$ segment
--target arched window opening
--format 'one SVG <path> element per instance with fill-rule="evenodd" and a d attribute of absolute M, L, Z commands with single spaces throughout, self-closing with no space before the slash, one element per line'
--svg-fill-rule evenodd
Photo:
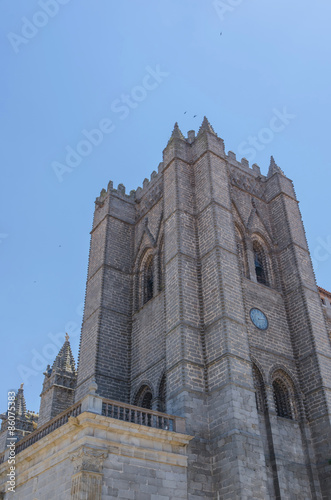
<path fill-rule="evenodd" d="M 258 368 L 254 364 L 253 367 L 253 379 L 255 391 L 256 404 L 258 412 L 265 412 L 267 408 L 267 403 L 266 396 L 265 387 L 262 375 Z"/>
<path fill-rule="evenodd" d="M 267 272 L 266 258 L 264 250 L 262 248 L 259 243 L 255 241 L 253 244 L 254 260 L 255 270 L 257 282 L 269 286 Z"/>
<path fill-rule="evenodd" d="M 144 273 L 144 299 L 143 304 L 147 303 L 149 300 L 153 298 L 154 286 L 154 277 L 153 260 L 153 256 L 150 256 L 147 261 L 145 266 Z"/>
<path fill-rule="evenodd" d="M 280 379 L 276 379 L 273 383 L 273 392 L 275 404 L 276 412 L 277 416 L 290 419 L 293 419 L 290 396 L 288 389 L 285 383 Z"/>
<path fill-rule="evenodd" d="M 158 411 L 162 412 L 166 412 L 166 377 L 164 374 L 163 376 L 160 383 L 159 390 L 158 410 Z"/>
<path fill-rule="evenodd" d="M 152 393 L 150 392 L 146 392 L 143 397 L 141 404 L 141 407 L 147 409 L 152 409 Z"/>
<path fill-rule="evenodd" d="M 135 400 L 135 405 L 146 409 L 152 409 L 152 400 L 153 398 L 151 389 L 146 385 L 143 385 L 138 392 L 136 397 Z"/>

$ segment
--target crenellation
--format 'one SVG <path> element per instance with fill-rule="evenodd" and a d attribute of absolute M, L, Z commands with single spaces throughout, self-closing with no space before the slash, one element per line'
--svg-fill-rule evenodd
<path fill-rule="evenodd" d="M 248 170 L 249 168 L 249 163 L 247 159 L 246 158 L 242 158 L 241 160 L 241 164 L 243 168 Z"/>
<path fill-rule="evenodd" d="M 123 184 L 119 184 L 117 190 L 117 192 L 121 194 L 123 196 L 125 196 L 125 193 L 126 189 L 124 185 Z"/>
<path fill-rule="evenodd" d="M 255 162 L 252 166 L 252 170 L 258 174 L 259 177 L 261 174 L 260 168 Z"/>
<path fill-rule="evenodd" d="M 234 164 L 237 165 L 238 161 L 237 163 L 236 154 L 232 151 L 228 151 L 227 157 L 229 162 Z"/>

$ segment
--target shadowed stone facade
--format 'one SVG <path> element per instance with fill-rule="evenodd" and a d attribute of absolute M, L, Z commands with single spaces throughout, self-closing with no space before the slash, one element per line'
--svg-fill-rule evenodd
<path fill-rule="evenodd" d="M 298 204 L 292 183 L 271 157 L 268 175 L 262 175 L 257 165 L 249 166 L 247 160 L 237 161 L 233 152 L 225 153 L 223 143 L 205 117 L 197 135 L 191 130 L 186 139 L 176 124 L 158 169 L 138 189 L 127 194 L 123 185 L 114 190 L 112 181 L 97 199 L 92 230 L 85 304 L 77 376 L 71 361 L 71 384 L 61 384 L 67 392 L 67 406 L 59 396 L 47 397 L 56 384 L 50 382 L 53 373 L 46 372 L 40 414 L 40 426 L 75 402 L 90 401 L 82 406 L 82 414 L 67 432 L 76 435 L 83 425 L 89 438 L 81 441 L 82 448 L 72 450 L 70 466 L 65 469 L 66 484 L 63 498 L 105 498 L 218 500 L 249 499 L 328 499 L 331 491 L 331 341 L 331 293 L 317 288 Z M 112 444 L 115 436 L 103 432 L 108 421 L 102 409 L 106 399 L 126 403 L 122 414 L 111 415 L 109 426 L 116 426 L 112 418 L 125 420 L 135 406 L 185 417 L 186 441 L 182 432 L 180 447 L 172 430 L 150 431 L 162 455 L 150 455 L 147 426 L 139 443 L 133 437 L 139 426 L 135 420 L 118 430 L 122 448 L 129 449 L 131 436 L 136 452 L 134 463 L 123 459 L 119 446 Z M 46 498 L 47 488 L 40 491 L 36 485 L 35 496 L 23 498 Z M 166 452 L 172 467 L 164 469 Z M 169 447 L 164 444 L 168 431 Z"/>
<path fill-rule="evenodd" d="M 159 168 L 138 190 L 127 195 L 123 185 L 114 190 L 111 182 L 97 200 L 92 233 L 85 308 L 79 361 L 76 400 L 82 397 L 91 378 L 95 377 L 101 396 L 138 404 L 140 387 L 148 387 L 155 406 L 159 398 L 159 388 L 162 377 L 166 377 L 166 412 L 185 416 L 188 434 L 195 436 L 189 447 L 188 498 L 326 498 L 331 488 L 330 448 L 331 346 L 293 185 L 272 158 L 267 176 L 262 175 L 258 166 L 249 167 L 245 158 L 239 163 L 232 152 L 225 154 L 223 142 L 205 119 L 196 137 L 193 131 L 185 138 L 176 125 Z M 268 329 L 262 330 L 254 325 L 250 317 L 251 309 L 260 309 L 268 319 Z M 152 298 L 146 299 L 146 263 L 153 266 Z M 257 379 L 263 394 L 263 406 L 256 408 Z"/>

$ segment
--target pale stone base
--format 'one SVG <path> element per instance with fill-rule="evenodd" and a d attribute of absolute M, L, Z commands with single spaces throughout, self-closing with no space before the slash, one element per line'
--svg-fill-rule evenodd
<path fill-rule="evenodd" d="M 19 453 L 16 458 L 16 494 L 7 492 L 5 498 L 19 500 L 104 500 L 114 498 L 121 498 L 141 500 L 154 499 L 180 499 L 187 498 L 187 464 L 186 447 L 192 437 L 187 435 L 148 427 L 118 420 L 84 411 L 79 417 L 70 417 L 69 422 Z M 0 468 L 1 492 L 7 491 L 7 476 L 9 465 L 6 461 Z"/>

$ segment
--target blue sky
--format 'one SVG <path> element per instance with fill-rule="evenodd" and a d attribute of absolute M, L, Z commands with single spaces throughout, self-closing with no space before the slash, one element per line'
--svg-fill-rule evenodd
<path fill-rule="evenodd" d="M 0 392 L 1 411 L 6 409 L 6 391 L 24 384 L 28 409 L 38 411 L 44 369 L 50 364 L 64 341 L 65 329 L 69 333 L 76 362 L 77 358 L 88 258 L 89 242 L 95 199 L 110 180 L 124 184 L 127 190 L 136 189 L 157 167 L 176 120 L 185 136 L 190 129 L 197 130 L 206 114 L 218 135 L 224 139 L 226 151 L 233 150 L 239 159 L 245 155 L 266 174 L 271 154 L 294 183 L 304 221 L 318 284 L 331 289 L 331 233 L 329 219 L 330 162 L 331 68 L 330 1 L 321 0 L 316 4 L 306 1 L 225 0 L 217 2 L 206 0 L 115 1 L 59 0 L 2 0 L 0 6 L 0 51 L 1 77 L 0 85 L 1 161 L 2 168 L 0 226 L 2 372 Z M 279 113 L 284 118 L 275 131 L 273 125 Z M 86 145 L 86 136 L 92 137 L 93 146 Z"/>

